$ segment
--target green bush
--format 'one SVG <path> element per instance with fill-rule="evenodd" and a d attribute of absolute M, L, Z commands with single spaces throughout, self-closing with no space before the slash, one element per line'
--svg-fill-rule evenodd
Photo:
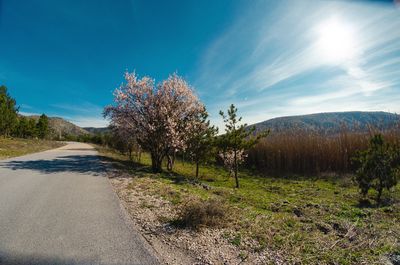
<path fill-rule="evenodd" d="M 371 188 L 377 191 L 377 201 L 380 201 L 383 190 L 385 189 L 389 190 L 397 184 L 397 180 L 400 172 L 400 160 L 399 149 L 395 146 L 384 142 L 382 135 L 378 134 L 371 138 L 369 147 L 367 150 L 358 152 L 354 159 L 356 162 L 358 167 L 355 179 L 359 186 L 361 194 L 365 197 Z"/>

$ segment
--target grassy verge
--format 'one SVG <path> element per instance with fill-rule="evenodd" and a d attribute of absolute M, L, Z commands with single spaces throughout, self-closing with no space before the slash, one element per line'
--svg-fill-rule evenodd
<path fill-rule="evenodd" d="M 65 145 L 61 142 L 43 140 L 27 139 L 20 139 L 0 138 L 0 159 L 4 159 L 6 158 L 19 156 L 27 154 L 32 153 L 43 151 L 59 147 Z"/>
<path fill-rule="evenodd" d="M 201 180 L 194 180 L 194 166 L 189 163 L 176 162 L 173 173 L 152 174 L 150 170 L 150 157 L 144 154 L 140 165 L 129 162 L 127 157 L 100 147 L 99 152 L 117 168 L 133 176 L 128 189 L 142 188 L 150 194 L 157 195 L 168 200 L 178 207 L 183 207 L 194 198 L 205 200 L 221 200 L 230 211 L 229 216 L 226 220 L 231 232 L 224 236 L 241 251 L 261 252 L 266 249 L 278 253 L 285 263 L 312 264 L 376 264 L 383 263 L 382 259 L 392 254 L 400 255 L 400 185 L 395 187 L 385 205 L 379 207 L 373 203 L 360 204 L 358 190 L 349 178 L 331 176 L 324 179 L 314 179 L 297 177 L 285 178 L 263 177 L 246 172 L 240 173 L 241 189 L 233 189 L 233 180 L 227 177 L 227 173 L 224 169 L 216 167 L 201 167 Z M 243 239 L 251 239 L 255 244 L 244 244 L 249 241 Z M 165 220 L 165 222 L 173 222 L 177 220 Z"/>

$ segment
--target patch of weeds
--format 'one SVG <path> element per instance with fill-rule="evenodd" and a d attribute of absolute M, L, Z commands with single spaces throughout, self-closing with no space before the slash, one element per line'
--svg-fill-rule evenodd
<path fill-rule="evenodd" d="M 147 202 L 143 202 L 140 204 L 140 208 L 145 209 L 143 208 L 151 209 L 155 207 L 154 205 L 150 204 L 147 203 Z"/>
<path fill-rule="evenodd" d="M 278 249 L 284 244 L 285 240 L 286 239 L 279 234 L 276 234 L 273 238 L 273 246 Z"/>
<path fill-rule="evenodd" d="M 240 261 L 245 261 L 248 257 L 248 253 L 243 251 L 241 251 L 238 256 L 240 256 L 238 257 L 242 260 Z"/>
<path fill-rule="evenodd" d="M 295 227 L 296 223 L 296 221 L 292 219 L 286 219 L 284 222 L 285 226 L 289 228 L 291 228 Z"/>
<path fill-rule="evenodd" d="M 242 201 L 242 196 L 238 194 L 232 194 L 229 199 L 229 201 L 234 203 L 238 203 Z"/>
<path fill-rule="evenodd" d="M 232 245 L 239 246 L 240 246 L 242 239 L 242 237 L 240 233 L 238 233 L 232 237 L 229 241 Z"/>
<path fill-rule="evenodd" d="M 228 191 L 221 189 L 215 189 L 214 191 L 213 189 L 213 194 L 218 195 L 216 196 L 226 197 L 229 193 Z"/>
<path fill-rule="evenodd" d="M 331 226 L 328 224 L 321 222 L 319 222 L 315 224 L 318 230 L 325 234 L 328 234 L 331 230 Z"/>
<path fill-rule="evenodd" d="M 169 193 L 169 197 L 172 204 L 177 205 L 181 202 L 181 198 L 180 193 L 172 191 L 172 192 Z"/>

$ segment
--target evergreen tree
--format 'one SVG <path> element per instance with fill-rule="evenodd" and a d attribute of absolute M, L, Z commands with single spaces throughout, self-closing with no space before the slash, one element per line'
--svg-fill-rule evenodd
<path fill-rule="evenodd" d="M 39 119 L 36 125 L 37 132 L 37 136 L 42 139 L 46 138 L 48 136 L 49 132 L 49 121 L 48 117 L 44 114 L 42 114 Z"/>
<path fill-rule="evenodd" d="M 0 135 L 5 136 L 3 137 L 9 136 L 14 129 L 18 122 L 18 107 L 16 107 L 16 102 L 7 92 L 7 88 L 4 86 L 0 86 Z"/>
<path fill-rule="evenodd" d="M 370 145 L 368 149 L 364 151 L 360 151 L 354 159 L 358 165 L 355 179 L 359 186 L 361 194 L 365 197 L 370 189 L 375 189 L 377 192 L 377 201 L 380 202 L 382 193 L 384 189 L 390 190 L 392 188 L 396 186 L 400 173 L 400 152 L 398 147 L 385 143 L 382 135 L 378 134 L 372 137 L 370 141 Z"/>
<path fill-rule="evenodd" d="M 37 132 L 36 123 L 35 119 L 31 118 L 28 118 L 27 136 L 28 138 L 32 138 L 37 137 Z"/>
<path fill-rule="evenodd" d="M 21 116 L 19 119 L 19 120 L 15 134 L 18 137 L 22 138 L 26 138 L 28 133 L 28 118 L 24 117 L 26 116 Z"/>
<path fill-rule="evenodd" d="M 218 129 L 213 126 L 210 126 L 210 121 L 206 119 L 208 119 L 208 114 L 205 110 L 200 112 L 196 122 L 193 127 L 190 133 L 190 137 L 187 148 L 187 153 L 191 159 L 195 162 L 196 166 L 196 178 L 198 178 L 199 172 L 199 164 L 205 162 L 211 158 L 212 156 L 214 144 L 214 138 L 218 131 Z"/>
<path fill-rule="evenodd" d="M 225 134 L 219 137 L 219 146 L 221 150 L 221 156 L 224 161 L 224 163 L 230 171 L 234 175 L 236 184 L 236 188 L 239 188 L 238 169 L 239 164 L 244 161 L 245 155 L 245 151 L 255 145 L 261 138 L 265 137 L 269 134 L 269 130 L 264 131 L 255 135 L 255 127 L 247 127 L 247 124 L 240 124 L 242 117 L 237 118 L 237 109 L 232 103 L 226 115 L 221 110 L 220 112 L 225 124 Z"/>

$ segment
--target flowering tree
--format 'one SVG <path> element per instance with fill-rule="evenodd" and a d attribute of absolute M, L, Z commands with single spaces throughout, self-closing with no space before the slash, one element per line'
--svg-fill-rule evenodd
<path fill-rule="evenodd" d="M 223 151 L 218 154 L 219 156 L 222 160 L 226 169 L 228 169 L 230 177 L 231 176 L 235 176 L 235 171 L 236 167 L 243 163 L 245 159 L 247 156 L 244 151 L 243 149 L 239 150 L 236 151 L 227 149 L 228 150 Z"/>
<path fill-rule="evenodd" d="M 247 124 L 240 124 L 242 118 L 237 116 L 237 109 L 232 103 L 228 110 L 226 115 L 221 110 L 220 112 L 225 124 L 225 134 L 219 137 L 220 156 L 223 160 L 225 166 L 229 169 L 230 173 L 234 175 L 236 184 L 236 188 L 239 188 L 238 170 L 238 166 L 243 162 L 246 157 L 245 150 L 255 145 L 261 138 L 265 137 L 269 134 L 269 130 L 258 133 L 259 134 L 255 135 L 255 127 L 247 127 Z"/>
<path fill-rule="evenodd" d="M 105 108 L 104 116 L 111 118 L 111 124 L 117 124 L 135 136 L 138 143 L 142 148 L 150 152 L 152 161 L 152 168 L 154 172 L 160 172 L 163 158 L 167 156 L 169 157 L 179 150 L 185 150 L 189 136 L 188 132 L 192 131 L 197 116 L 204 108 L 187 82 L 176 74 L 170 75 L 168 79 L 162 82 L 156 86 L 154 80 L 148 77 L 144 77 L 139 79 L 135 73 L 125 73 L 126 84 L 115 90 L 115 104 Z M 172 169 L 172 162 L 169 168 Z"/>

